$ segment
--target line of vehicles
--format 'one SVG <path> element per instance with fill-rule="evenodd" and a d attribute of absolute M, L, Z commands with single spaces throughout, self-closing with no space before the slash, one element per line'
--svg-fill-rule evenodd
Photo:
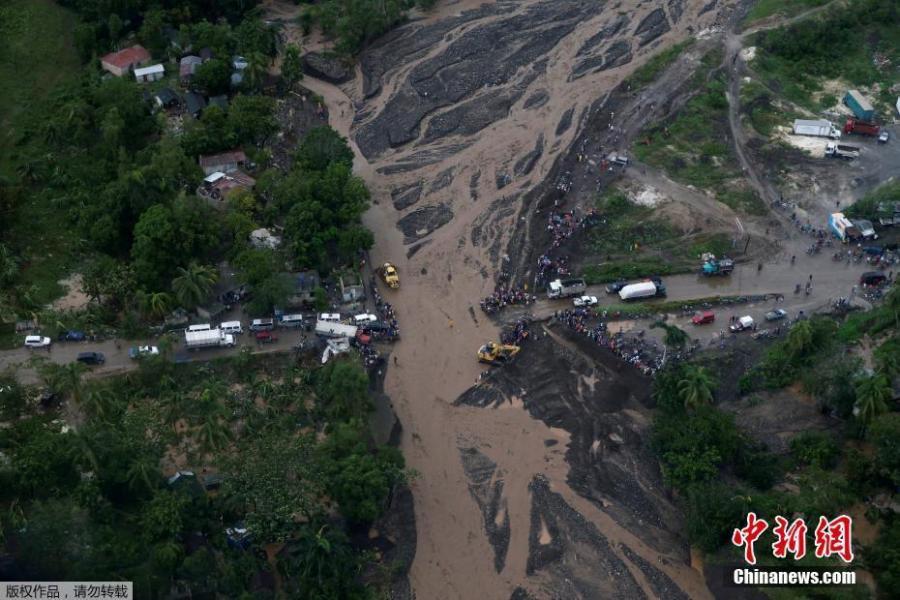
<path fill-rule="evenodd" d="M 652 277 L 645 280 L 629 284 L 626 280 L 619 280 L 606 286 L 606 293 L 611 294 L 618 294 L 621 300 L 627 301 L 666 296 L 666 289 L 660 278 Z M 550 282 L 547 291 L 547 299 L 560 299 L 577 297 L 574 303 L 576 307 L 583 307 L 597 305 L 598 299 L 594 296 L 590 296 L 583 294 L 587 289 L 587 285 L 583 278 L 572 278 L 568 279 L 558 279 Z"/>
<path fill-rule="evenodd" d="M 376 314 L 362 313 L 346 317 L 338 313 L 321 313 L 319 314 L 295 314 L 283 315 L 278 318 L 257 318 L 252 320 L 247 328 L 256 342 L 261 344 L 272 343 L 278 340 L 276 329 L 304 329 L 324 338 L 343 338 L 356 339 L 365 344 L 371 340 L 371 333 L 387 330 L 388 326 L 380 321 Z M 186 348 L 190 350 L 220 347 L 235 347 L 236 337 L 244 334 L 244 325 L 239 321 L 227 321 L 214 328 L 210 323 L 190 325 L 184 332 Z"/>

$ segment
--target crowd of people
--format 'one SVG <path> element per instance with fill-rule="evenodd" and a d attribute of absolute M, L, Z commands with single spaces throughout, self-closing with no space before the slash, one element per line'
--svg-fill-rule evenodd
<path fill-rule="evenodd" d="M 481 310 L 487 314 L 492 314 L 497 312 L 510 305 L 530 305 L 537 301 L 537 297 L 520 288 L 499 288 L 492 294 L 480 301 Z"/>
<path fill-rule="evenodd" d="M 378 328 L 369 325 L 368 327 L 364 325 L 363 328 L 374 337 L 383 339 L 387 341 L 394 341 L 398 339 L 400 335 L 399 324 L 394 310 L 391 304 L 385 301 L 379 292 L 375 278 L 373 276 L 370 283 L 370 287 L 375 305 L 382 322 L 387 326 Z"/>
<path fill-rule="evenodd" d="M 602 219 L 594 208 L 583 215 L 578 215 L 576 211 L 557 212 L 553 211 L 549 213 L 547 221 L 547 230 L 551 235 L 551 241 L 550 248 L 538 258 L 537 268 L 536 285 L 542 287 L 555 277 L 571 275 L 568 258 L 564 256 L 554 258 L 550 255 L 576 232 L 600 223 Z"/>
<path fill-rule="evenodd" d="M 554 312 L 554 319 L 579 334 L 583 335 L 596 344 L 607 348 L 626 362 L 632 365 L 646 375 L 650 376 L 656 373 L 662 366 L 663 357 L 662 350 L 657 343 L 645 340 L 642 331 L 634 335 L 630 335 L 620 332 L 609 334 L 606 323 L 595 319 L 596 315 L 589 309 L 579 308 Z M 677 361 L 680 357 L 680 353 L 670 357 Z"/>

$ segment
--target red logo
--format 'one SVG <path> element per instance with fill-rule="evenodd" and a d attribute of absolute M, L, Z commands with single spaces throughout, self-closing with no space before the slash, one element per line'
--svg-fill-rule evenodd
<path fill-rule="evenodd" d="M 739 547 L 744 546 L 744 558 L 747 563 L 751 565 L 756 565 L 756 559 L 754 549 L 754 543 L 768 527 L 768 523 L 764 520 L 758 519 L 755 513 L 751 512 L 747 514 L 747 525 L 743 528 L 734 530 L 732 536 L 732 543 Z"/>
<path fill-rule="evenodd" d="M 830 521 L 826 517 L 820 516 L 818 525 L 815 531 L 815 557 L 820 558 L 829 557 L 835 553 L 845 562 L 850 563 L 854 558 L 851 543 L 852 517 L 841 515 Z"/>
<path fill-rule="evenodd" d="M 826 558 L 836 555 L 849 564 L 854 558 L 852 547 L 852 518 L 846 515 L 841 515 L 831 520 L 824 516 L 820 516 L 814 535 L 815 557 Z M 796 561 L 802 559 L 806 554 L 807 548 L 806 544 L 807 524 L 801 519 L 796 519 L 792 522 L 781 516 L 775 516 L 775 527 L 771 530 L 777 540 L 771 545 L 775 558 L 786 558 L 790 553 Z M 751 565 L 756 565 L 755 543 L 769 527 L 769 523 L 752 512 L 747 515 L 746 526 L 734 530 L 731 539 L 733 545 L 744 548 L 744 561 Z"/>

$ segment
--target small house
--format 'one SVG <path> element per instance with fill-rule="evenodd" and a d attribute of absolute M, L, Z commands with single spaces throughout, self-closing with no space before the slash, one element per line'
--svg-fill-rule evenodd
<path fill-rule="evenodd" d="M 318 272 L 311 270 L 290 274 L 294 285 L 294 290 L 287 303 L 288 307 L 299 307 L 314 302 L 315 298 L 314 290 L 322 285 Z"/>
<path fill-rule="evenodd" d="M 151 61 L 151 55 L 146 49 L 139 45 L 135 45 L 125 49 L 105 55 L 101 59 L 101 67 L 105 70 L 114 75 L 120 77 L 128 73 L 134 68 L 143 66 L 147 64 Z"/>
<path fill-rule="evenodd" d="M 220 202 L 226 200 L 229 194 L 233 191 L 239 189 L 251 190 L 255 185 L 255 179 L 238 170 L 226 174 L 222 172 L 216 172 L 204 178 L 203 184 L 197 190 L 197 195 L 202 198 L 209 200 L 211 205 L 216 208 L 220 207 Z"/>
<path fill-rule="evenodd" d="M 203 170 L 205 175 L 211 175 L 216 172 L 229 173 L 243 167 L 247 160 L 245 153 L 241 150 L 236 150 L 214 155 L 201 156 L 199 159 L 199 165 Z"/>
<path fill-rule="evenodd" d="M 206 101 L 202 95 L 196 92 L 190 91 L 185 96 L 185 111 L 196 119 L 199 118 L 203 110 L 206 106 Z"/>
<path fill-rule="evenodd" d="M 195 73 L 198 66 L 203 63 L 203 59 L 198 56 L 190 55 L 180 59 L 179 68 L 179 74 L 180 80 L 183 84 L 189 81 Z"/>
<path fill-rule="evenodd" d="M 339 280 L 341 291 L 342 302 L 347 303 L 357 302 L 365 298 L 365 290 L 361 280 L 358 275 L 346 273 L 340 276 Z"/>
<path fill-rule="evenodd" d="M 164 77 L 165 69 L 162 63 L 134 69 L 135 80 L 139 83 L 147 83 L 160 80 Z"/>
<path fill-rule="evenodd" d="M 235 71 L 242 71 L 248 67 L 249 63 L 245 57 L 241 56 L 234 56 L 232 62 L 232 66 Z"/>
<path fill-rule="evenodd" d="M 163 88 L 153 95 L 153 100 L 156 106 L 163 109 L 171 108 L 179 104 L 179 98 L 175 92 L 169 88 Z"/>

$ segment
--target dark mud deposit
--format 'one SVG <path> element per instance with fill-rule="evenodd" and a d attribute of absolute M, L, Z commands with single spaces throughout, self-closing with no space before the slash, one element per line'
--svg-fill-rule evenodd
<path fill-rule="evenodd" d="M 611 515 L 621 524 L 664 553 L 687 552 L 682 543 L 665 530 L 670 524 L 679 520 L 661 480 L 656 458 L 643 441 L 649 421 L 634 415 L 648 415 L 653 403 L 650 398 L 650 381 L 631 367 L 623 365 L 611 352 L 595 347 L 580 337 L 569 337 L 567 330 L 550 327 L 547 336 L 541 330 L 513 363 L 491 374 L 487 382 L 464 393 L 457 402 L 461 404 L 495 408 L 515 396 L 521 398 L 527 411 L 548 425 L 566 430 L 572 435 L 565 459 L 571 468 L 568 478 L 570 487 Z"/>
<path fill-rule="evenodd" d="M 505 3 L 489 5 L 428 27 L 411 24 L 388 36 L 391 43 L 385 41 L 366 51 L 361 59 L 367 97 L 377 94 L 387 68 L 396 68 L 422 57 L 427 50 L 460 24 L 490 15 L 509 15 L 504 18 L 483 21 L 479 26 L 464 30 L 440 54 L 426 58 L 414 66 L 377 115 L 361 124 L 356 133 L 356 141 L 363 154 L 370 159 L 391 148 L 415 141 L 420 136 L 420 126 L 427 115 L 431 118 L 420 143 L 428 143 L 451 134 L 471 135 L 507 115 L 512 104 L 519 100 L 529 84 L 546 69 L 546 61 L 541 59 L 584 20 L 603 11 L 603 3 L 547 2 L 529 6 L 519 13 L 510 14 Z"/>
<path fill-rule="evenodd" d="M 506 508 L 506 502 L 503 498 L 503 484 L 502 473 L 497 472 L 497 465 L 475 448 L 461 448 L 460 453 L 464 470 L 469 481 L 469 491 L 484 516 L 484 525 L 488 540 L 494 550 L 494 565 L 497 572 L 501 572 L 504 566 L 509 543 L 510 520 Z"/>

